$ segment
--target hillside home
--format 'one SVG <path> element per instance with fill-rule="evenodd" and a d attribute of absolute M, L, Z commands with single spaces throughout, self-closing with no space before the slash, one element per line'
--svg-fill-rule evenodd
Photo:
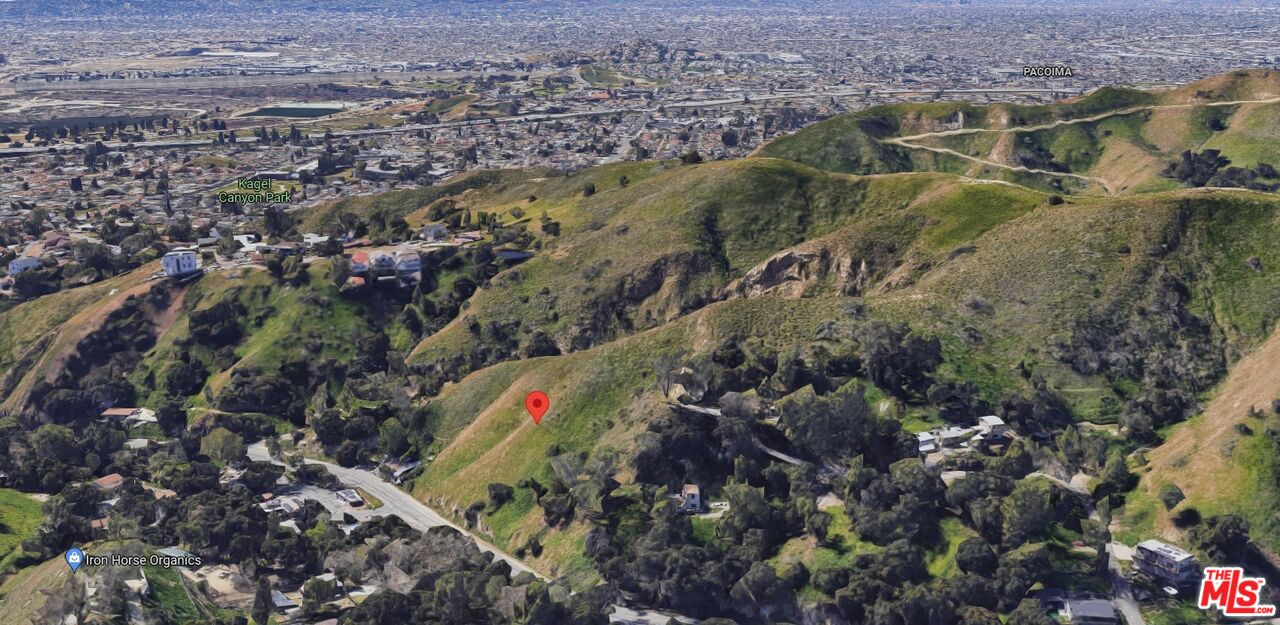
<path fill-rule="evenodd" d="M 987 438 L 993 438 L 1002 437 L 1006 435 L 1008 431 L 1008 426 L 1000 417 L 993 415 L 979 417 L 977 427 L 978 431 Z"/>
<path fill-rule="evenodd" d="M 402 249 L 397 252 L 395 256 L 395 267 L 398 274 L 414 273 L 421 270 L 421 258 L 417 251 L 408 249 Z"/>
<path fill-rule="evenodd" d="M 941 445 L 948 448 L 960 446 L 965 440 L 970 431 L 969 429 L 951 426 L 938 431 L 938 438 Z"/>
<path fill-rule="evenodd" d="M 686 484 L 682 486 L 681 497 L 681 503 L 680 510 L 684 512 L 693 513 L 702 511 L 702 503 L 700 495 L 700 486 L 693 484 Z"/>
<path fill-rule="evenodd" d="M 92 483 L 99 490 L 105 492 L 113 491 L 119 488 L 123 485 L 125 479 L 120 473 L 114 473 L 98 479 Z"/>
<path fill-rule="evenodd" d="M 199 270 L 196 251 L 189 248 L 177 248 L 162 256 L 162 267 L 166 277 L 180 277 L 192 274 Z"/>
<path fill-rule="evenodd" d="M 310 249 L 322 244 L 326 243 L 330 240 L 330 236 L 321 235 L 313 233 L 303 233 L 303 242 L 306 248 Z"/>
<path fill-rule="evenodd" d="M 304 507 L 303 501 L 298 497 L 284 497 L 274 498 L 259 504 L 260 508 L 269 514 L 273 512 L 279 512 L 286 517 L 291 518 L 298 514 Z"/>
<path fill-rule="evenodd" d="M 1062 613 L 1072 625 L 1121 625 L 1121 621 L 1110 601 L 1099 599 L 1087 599 L 1083 600 L 1069 600 L 1065 602 L 1065 608 Z"/>
<path fill-rule="evenodd" d="M 392 274 L 395 270 L 396 264 L 396 260 L 392 253 L 384 251 L 380 251 L 372 254 L 371 258 L 370 271 L 377 275 L 384 276 Z"/>
<path fill-rule="evenodd" d="M 1200 567 L 1196 559 L 1192 554 L 1157 540 L 1151 539 L 1139 543 L 1135 549 L 1133 559 L 1135 567 L 1140 571 L 1174 586 L 1184 586 L 1195 583 L 1200 577 Z"/>
<path fill-rule="evenodd" d="M 278 590 L 271 590 L 271 596 L 272 606 L 275 611 L 282 614 L 289 613 L 299 608 L 299 604 L 282 593 Z"/>
<path fill-rule="evenodd" d="M 368 254 L 365 252 L 355 252 L 350 256 L 351 264 L 351 272 L 354 274 L 363 274 L 368 272 L 370 268 L 370 262 Z"/>
<path fill-rule="evenodd" d="M 151 423 L 158 423 L 158 419 L 154 411 L 148 408 L 120 407 L 104 409 L 99 415 L 105 419 L 112 420 L 120 420 L 127 426 L 136 426 Z"/>

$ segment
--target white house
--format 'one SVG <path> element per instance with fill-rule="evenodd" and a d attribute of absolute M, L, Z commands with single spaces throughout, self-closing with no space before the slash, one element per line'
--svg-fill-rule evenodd
<path fill-rule="evenodd" d="M 693 484 L 685 484 L 682 488 L 681 497 L 682 503 L 679 509 L 690 512 L 699 512 L 702 508 L 702 504 L 700 496 L 700 486 Z"/>
<path fill-rule="evenodd" d="M 987 437 L 1002 437 L 1007 433 L 1008 428 L 1005 422 L 997 416 L 993 415 L 978 417 L 977 429 Z"/>
<path fill-rule="evenodd" d="M 917 436 L 920 453 L 925 454 L 931 453 L 938 450 L 937 439 L 933 433 L 929 432 L 919 432 Z"/>
<path fill-rule="evenodd" d="M 8 265 L 8 272 L 10 276 L 15 276 L 25 271 L 40 268 L 42 264 L 39 258 L 27 256 L 23 256 L 10 261 Z"/>
<path fill-rule="evenodd" d="M 321 235 L 313 233 L 303 233 L 303 244 L 309 249 L 328 242 L 330 238 L 329 236 Z"/>
<path fill-rule="evenodd" d="M 176 248 L 163 256 L 162 261 L 162 266 L 165 274 L 170 277 L 178 277 L 187 275 L 195 272 L 199 269 L 197 259 L 196 251 L 189 248 Z"/>
<path fill-rule="evenodd" d="M 276 512 L 280 512 L 287 517 L 292 517 L 300 512 L 305 506 L 303 500 L 296 497 L 286 496 L 271 499 L 258 505 L 267 513 Z"/>
<path fill-rule="evenodd" d="M 1164 582 L 1179 586 L 1187 586 L 1195 583 L 1200 577 L 1201 573 L 1199 563 L 1193 554 L 1155 539 L 1150 539 L 1136 544 L 1133 557 L 1135 568 Z"/>
<path fill-rule="evenodd" d="M 939 438 L 943 447 L 957 447 L 964 441 L 966 436 L 970 431 L 967 429 L 954 426 L 950 426 L 939 431 Z"/>

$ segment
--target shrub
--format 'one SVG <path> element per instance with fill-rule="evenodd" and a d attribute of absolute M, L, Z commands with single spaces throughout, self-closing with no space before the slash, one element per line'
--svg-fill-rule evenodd
<path fill-rule="evenodd" d="M 1161 487 L 1159 495 L 1160 499 L 1166 510 L 1170 510 L 1176 506 L 1185 499 L 1185 496 L 1179 487 L 1171 483 Z"/>

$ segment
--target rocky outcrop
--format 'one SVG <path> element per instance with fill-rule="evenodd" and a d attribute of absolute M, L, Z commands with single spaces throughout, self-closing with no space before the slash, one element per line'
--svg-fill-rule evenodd
<path fill-rule="evenodd" d="M 798 296 L 797 290 L 802 289 L 805 284 L 824 275 L 828 269 L 825 254 L 793 251 L 786 251 L 775 255 L 749 270 L 734 287 L 734 294 L 741 297 L 754 297 L 786 287 L 787 293 L 778 293 L 785 296 Z"/>
<path fill-rule="evenodd" d="M 767 295 L 794 298 L 802 296 L 809 285 L 828 278 L 834 278 L 834 287 L 843 295 L 856 295 L 862 293 L 870 283 L 870 268 L 865 258 L 857 259 L 847 254 L 833 253 L 827 247 L 814 251 L 790 250 L 778 253 L 747 271 L 745 275 L 727 289 L 730 296 L 751 298 Z"/>
<path fill-rule="evenodd" d="M 617 279 L 612 288 L 603 291 L 585 308 L 590 312 L 578 319 L 569 333 L 558 341 L 561 351 L 575 351 L 588 348 L 612 337 L 653 327 L 673 320 L 700 308 L 716 300 L 714 293 L 695 288 L 694 280 L 718 272 L 719 264 L 715 255 L 703 253 L 681 253 L 668 256 Z"/>

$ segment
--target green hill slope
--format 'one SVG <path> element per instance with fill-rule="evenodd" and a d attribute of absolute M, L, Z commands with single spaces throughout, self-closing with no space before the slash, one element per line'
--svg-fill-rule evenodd
<path fill-rule="evenodd" d="M 1280 196 L 1256 191 L 1182 188 L 1156 171 L 1181 150 L 1214 146 L 1241 163 L 1267 162 L 1276 104 L 1234 102 L 1270 97 L 1271 73 L 1246 73 L 1158 94 L 1110 89 L 1051 106 L 894 105 L 829 120 L 773 143 L 758 158 L 691 165 L 668 162 L 620 163 L 566 175 L 543 172 L 480 172 L 446 185 L 346 201 L 303 215 L 303 229 L 326 229 L 350 211 L 371 222 L 458 220 L 458 226 L 498 219 L 490 234 L 515 236 L 534 256 L 522 264 L 495 263 L 479 245 L 427 257 L 435 283 L 416 292 L 341 292 L 323 260 L 274 275 L 263 267 L 214 272 L 180 290 L 154 289 L 145 268 L 107 282 L 42 298 L 0 314 L 1 357 L 7 414 L 21 413 L 33 395 L 75 408 L 127 383 L 138 405 L 182 409 L 255 437 L 298 428 L 298 448 L 352 465 L 398 455 L 426 461 L 412 492 L 545 571 L 567 575 L 579 586 L 596 577 L 584 553 L 589 519 L 634 523 L 590 491 L 605 474 L 636 509 L 661 490 L 641 459 L 673 417 L 663 380 L 679 379 L 677 393 L 712 403 L 728 392 L 780 401 L 808 386 L 817 397 L 862 383 L 870 412 L 915 431 L 980 414 L 1001 413 L 1027 437 L 1046 441 L 1073 422 L 1090 422 L 1118 452 L 1150 448 L 1151 467 L 1135 454 L 1130 463 L 1149 476 L 1120 515 L 1131 527 L 1168 529 L 1170 516 L 1141 510 L 1170 479 L 1208 513 L 1243 508 L 1266 545 L 1276 547 L 1275 498 L 1267 489 L 1219 491 L 1197 477 L 1219 469 L 1263 485 L 1280 457 L 1261 423 L 1243 434 L 1238 375 L 1261 375 L 1245 356 L 1255 351 L 1270 364 L 1280 298 Z M 829 463 L 781 417 L 746 426 L 804 462 Z M 108 341 L 129 327 L 138 332 L 117 354 L 78 354 L 87 337 Z M 521 400 L 533 388 L 551 395 L 552 409 L 540 426 L 525 416 Z M 575 492 L 582 516 L 556 519 L 565 491 L 534 495 L 533 482 Z M 949 576 L 958 543 L 936 544 L 928 572 Z M 968 534 L 963 522 L 949 517 L 946 534 Z"/>
<path fill-rule="evenodd" d="M 918 171 L 945 171 L 979 177 L 1013 181 L 1045 190 L 1112 194 L 1164 190 L 1180 186 L 1178 182 L 1161 176 L 1167 166 L 1186 151 L 1218 150 L 1234 167 L 1249 168 L 1280 162 L 1280 73 L 1258 69 L 1219 76 L 1168 91 L 1152 92 L 1105 88 L 1076 99 L 1039 106 L 997 104 L 983 107 L 953 103 L 899 104 L 878 107 L 830 119 L 773 142 L 761 149 L 760 155 L 789 159 L 832 171 L 855 173 Z M 1274 175 L 1260 175 L 1257 183 L 1272 186 L 1280 182 Z M 1210 181 L 1209 185 L 1240 186 L 1244 184 Z"/>
<path fill-rule="evenodd" d="M 479 367 L 428 402 L 437 452 L 415 492 L 444 509 L 461 511 L 485 499 L 487 483 L 550 479 L 554 471 L 546 449 L 601 454 L 627 451 L 644 425 L 666 412 L 654 384 L 656 359 L 672 351 L 705 354 L 751 337 L 770 342 L 775 350 L 808 349 L 812 340 L 860 306 L 870 318 L 901 322 L 941 341 L 943 362 L 934 377 L 941 383 L 974 383 L 981 399 L 993 405 L 1042 385 L 1061 398 L 1072 419 L 1118 425 L 1137 440 L 1156 435 L 1145 411 L 1150 390 L 1191 397 L 1215 384 L 1231 360 L 1257 346 L 1275 325 L 1276 315 L 1266 303 L 1280 296 L 1280 273 L 1252 268 L 1252 258 L 1271 268 L 1270 237 L 1280 236 L 1280 198 L 1246 191 L 1184 191 L 1109 199 L 1080 197 L 1055 205 L 1045 194 L 1012 185 L 937 174 L 905 174 L 862 177 L 826 174 L 781 161 L 757 159 L 743 163 L 715 164 L 715 183 L 746 191 L 714 220 L 716 236 L 682 237 L 680 212 L 704 215 L 715 199 L 669 207 L 660 188 L 695 189 L 710 166 L 681 168 L 616 193 L 637 193 L 599 229 L 568 229 L 535 260 L 498 276 L 475 296 L 461 319 L 422 343 L 410 360 L 425 366 Z M 468 362 L 468 355 L 496 344 L 481 320 L 509 324 L 514 337 L 537 331 L 564 338 L 563 312 L 608 311 L 614 318 L 663 299 L 595 299 L 577 294 L 547 298 L 581 282 L 583 268 L 600 266 L 624 276 L 665 253 L 704 254 L 735 249 L 715 275 L 716 298 L 668 320 L 646 314 L 643 324 L 620 325 L 561 355 L 519 360 L 521 353 L 488 352 L 503 364 Z M 542 523 L 542 511 L 526 493 L 481 522 L 496 542 L 517 550 L 535 536 L 545 548 L 542 567 L 573 567 L 583 526 L 551 531 Z M 834 203 L 789 201 L 785 194 L 757 209 L 751 199 L 752 180 L 776 188 L 828 189 Z M 560 403 L 540 428 L 529 422 L 520 405 L 525 391 L 545 389 Z M 901 404 L 890 409 L 919 427 L 939 424 L 937 411 Z M 768 238 L 747 234 L 759 220 L 796 227 L 794 235 L 776 226 Z M 612 229 L 609 246 L 599 246 L 593 238 Z M 667 221 L 649 221 L 634 210 L 653 211 Z M 1193 411 L 1160 416 L 1173 423 Z M 651 233 L 670 223 L 665 240 Z M 1184 354 L 1185 343 L 1204 345 Z"/>
<path fill-rule="evenodd" d="M 1043 201 L 1043 196 L 1014 186 L 970 184 L 946 175 L 852 177 L 827 173 L 773 158 L 674 168 L 625 187 L 598 193 L 570 209 L 579 218 L 566 218 L 562 236 L 544 242 L 543 253 L 520 267 L 498 275 L 490 286 L 480 290 L 459 319 L 419 345 L 410 360 L 420 363 L 439 363 L 449 376 L 530 351 L 535 337 L 549 337 L 559 352 L 582 349 L 639 330 L 655 327 L 732 293 L 729 286 L 781 250 L 842 231 L 860 235 L 861 254 L 883 274 L 923 235 L 920 245 L 944 246 L 987 229 Z M 972 212 L 972 221 L 951 215 L 949 207 Z M 489 352 L 476 351 L 483 343 Z"/>

